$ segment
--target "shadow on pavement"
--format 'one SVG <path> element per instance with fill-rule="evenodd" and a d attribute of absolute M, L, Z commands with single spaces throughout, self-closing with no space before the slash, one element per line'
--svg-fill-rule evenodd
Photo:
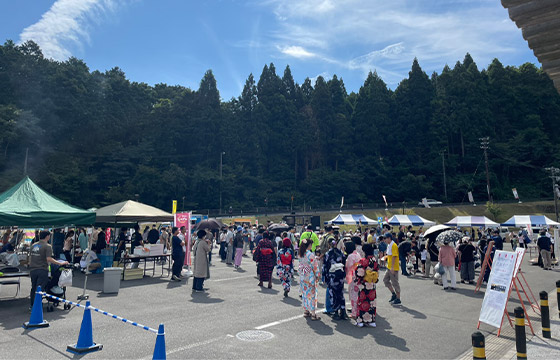
<path fill-rule="evenodd" d="M 224 300 L 219 298 L 211 298 L 208 293 L 197 293 L 193 292 L 191 296 L 192 296 L 192 298 L 189 302 L 206 304 L 219 303 L 224 302 Z"/>
<path fill-rule="evenodd" d="M 170 289 L 181 287 L 187 285 L 188 285 L 188 279 L 184 279 L 180 281 L 176 281 L 170 280 L 167 285 L 167 288 Z"/>
<path fill-rule="evenodd" d="M 351 320 L 338 320 L 340 321 L 332 320 L 335 324 L 335 330 L 339 333 L 358 339 L 361 339 L 368 335 L 373 329 L 368 327 L 358 328 L 355 324 L 354 326 L 354 321 L 350 319 Z"/>
<path fill-rule="evenodd" d="M 464 288 L 456 288 L 458 289 L 454 291 L 448 290 L 450 292 L 455 292 L 458 294 L 469 297 L 476 298 L 480 298 L 480 299 L 484 298 L 484 292 L 478 291 L 475 295 L 474 290 L 474 286 L 471 290 L 471 288 L 466 289 Z"/>
<path fill-rule="evenodd" d="M 281 301 L 286 304 L 291 305 L 297 307 L 298 307 L 302 306 L 301 301 L 298 299 L 297 299 L 290 297 L 284 297 Z"/>
<path fill-rule="evenodd" d="M 426 315 L 420 312 L 409 308 L 405 306 L 401 305 L 400 307 L 400 311 L 403 312 L 405 312 L 412 315 L 414 317 L 412 318 L 421 319 L 425 319 L 427 318 Z"/>
<path fill-rule="evenodd" d="M 34 340 L 44 346 L 47 347 L 52 350 L 59 354 L 61 356 L 70 359 L 79 358 L 83 357 L 83 355 L 81 356 L 78 355 L 70 356 L 66 353 L 61 351 L 38 339 L 34 337 L 27 331 L 26 331 L 22 334 L 24 335 L 26 335 L 30 338 Z"/>
<path fill-rule="evenodd" d="M 323 321 L 327 320 L 325 319 L 326 315 L 320 313 L 316 314 L 321 317 L 321 320 L 315 321 L 309 319 L 311 318 L 306 318 L 307 322 L 307 323 L 312 330 L 319 335 L 332 335 L 334 334 L 334 330 Z"/>
<path fill-rule="evenodd" d="M 280 292 L 274 288 L 272 288 L 270 289 L 266 287 L 260 287 L 259 293 L 270 294 L 277 294 Z"/>
<path fill-rule="evenodd" d="M 396 336 L 389 330 L 393 328 L 383 317 L 377 316 L 376 319 L 377 328 L 373 331 L 371 333 L 372 336 L 378 344 L 382 346 L 394 348 L 401 351 L 406 352 L 410 352 L 410 349 L 406 345 L 406 340 Z"/>

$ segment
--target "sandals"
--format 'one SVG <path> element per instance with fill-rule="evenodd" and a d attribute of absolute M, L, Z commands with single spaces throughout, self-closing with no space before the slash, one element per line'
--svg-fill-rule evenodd
<path fill-rule="evenodd" d="M 303 315 L 304 318 L 310 318 L 312 315 L 307 311 L 305 311 Z"/>
<path fill-rule="evenodd" d="M 310 317 L 311 320 L 313 321 L 317 321 L 321 319 L 318 315 L 314 314 L 313 313 Z"/>

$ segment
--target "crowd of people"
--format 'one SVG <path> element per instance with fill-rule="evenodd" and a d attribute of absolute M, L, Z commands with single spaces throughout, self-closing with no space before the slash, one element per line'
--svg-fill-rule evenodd
<path fill-rule="evenodd" d="M 186 228 L 146 226 L 143 231 L 138 224 L 131 229 L 124 227 L 117 230 L 114 257 L 115 262 L 146 244 L 162 244 L 165 253 L 171 252 L 173 282 L 193 276 L 192 286 L 193 292 L 205 292 L 204 281 L 209 278 L 214 243 L 219 246 L 219 258 L 234 269 L 241 269 L 243 258 L 251 257 L 257 266 L 258 286 L 271 288 L 274 269 L 283 289 L 285 298 L 291 293 L 295 273 L 299 278 L 298 294 L 302 301 L 304 316 L 319 321 L 317 311 L 317 288 L 326 285 L 325 313 L 337 320 L 347 320 L 349 312 L 356 325 L 375 327 L 379 273 L 381 269 L 386 270 L 382 280 L 390 295 L 389 302 L 394 306 L 402 303 L 399 276 L 422 276 L 432 279 L 445 290 L 456 290 L 456 271 L 461 283 L 474 284 L 476 268 L 487 253 L 491 257 L 509 241 L 513 250 L 518 246 L 525 247 L 532 241 L 524 228 L 517 233 L 508 233 L 504 240 L 498 230 L 465 232 L 462 239 L 456 243 L 449 241 L 437 242 L 434 237 L 425 237 L 423 228 L 399 227 L 397 231 L 387 225 L 357 231 L 341 231 L 338 227 L 329 225 L 318 231 L 310 225 L 300 234 L 293 228 L 280 231 L 268 231 L 265 226 L 233 225 L 221 230 L 200 230 L 189 236 Z M 96 228 L 89 231 L 79 229 L 56 229 L 52 232 L 38 232 L 32 242 L 31 261 L 34 265 L 32 279 L 33 287 L 44 282 L 44 268 L 47 262 L 59 264 L 77 261 L 71 255 L 89 250 L 99 254 L 109 245 L 110 229 Z M 539 253 L 539 266 L 549 270 L 555 257 L 552 236 L 543 228 L 536 242 Z M 0 252 L 13 251 L 22 240 L 21 230 L 4 231 Z M 48 256 L 37 264 L 36 258 L 39 249 Z M 484 281 L 488 281 L 489 269 L 485 270 Z M 344 296 L 345 285 L 348 291 L 348 304 Z M 51 249 L 44 245 L 47 234 Z M 138 262 L 133 260 L 131 268 L 138 267 Z"/>
<path fill-rule="evenodd" d="M 421 276 L 432 279 L 445 290 L 456 290 L 457 272 L 461 283 L 475 284 L 475 269 L 488 251 L 488 245 L 493 244 L 490 250 L 490 257 L 497 250 L 503 250 L 504 242 L 509 240 L 514 250 L 516 246 L 526 246 L 529 241 L 523 230 L 504 239 L 497 230 L 478 231 L 474 233 L 465 232 L 461 240 L 456 242 L 447 241 L 437 242 L 434 237 L 424 237 L 422 228 L 415 230 L 410 227 L 399 227 L 397 231 L 387 225 L 370 229 L 340 232 L 338 227 L 328 226 L 318 232 L 310 225 L 299 235 L 294 228 L 284 231 L 268 231 L 265 227 L 233 225 L 214 233 L 196 234 L 197 242 L 202 235 L 206 244 L 202 249 L 204 261 L 201 265 L 206 270 L 199 276 L 209 277 L 208 258 L 214 238 L 219 245 L 219 254 L 222 261 L 238 270 L 241 266 L 243 257 L 249 257 L 248 252 L 257 266 L 258 286 L 272 288 L 272 278 L 274 270 L 282 285 L 285 297 L 289 296 L 296 272 L 299 278 L 298 294 L 301 298 L 304 315 L 312 320 L 320 320 L 317 311 L 317 290 L 319 286 L 326 286 L 325 313 L 337 320 L 348 320 L 348 311 L 358 327 L 375 326 L 377 299 L 377 286 L 380 270 L 384 269 L 385 273 L 382 280 L 390 295 L 389 302 L 393 305 L 402 304 L 399 276 Z M 536 243 L 546 269 L 552 256 L 553 247 L 550 235 L 543 231 Z M 344 293 L 345 285 L 348 290 L 348 308 Z M 196 286 L 196 291 L 205 291 L 200 286 Z"/>

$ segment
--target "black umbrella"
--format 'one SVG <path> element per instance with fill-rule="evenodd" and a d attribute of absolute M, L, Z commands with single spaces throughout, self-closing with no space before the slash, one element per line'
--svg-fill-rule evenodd
<path fill-rule="evenodd" d="M 427 239 L 431 240 L 435 240 L 439 234 L 445 231 L 453 229 L 451 227 L 444 225 L 436 225 L 429 228 L 429 229 L 424 232 L 424 238 Z"/>
<path fill-rule="evenodd" d="M 436 241 L 442 243 L 447 242 L 445 241 L 450 242 L 456 243 L 454 242 L 460 242 L 463 236 L 464 235 L 460 232 L 455 230 L 448 230 L 441 233 L 437 236 Z"/>
<path fill-rule="evenodd" d="M 289 225 L 282 223 L 272 223 L 268 228 L 269 231 L 280 232 L 284 231 L 288 231 L 291 227 Z"/>
<path fill-rule="evenodd" d="M 222 222 L 216 219 L 206 219 L 208 220 L 203 220 L 195 225 L 193 229 L 194 231 L 203 230 L 219 230 L 225 226 Z"/>

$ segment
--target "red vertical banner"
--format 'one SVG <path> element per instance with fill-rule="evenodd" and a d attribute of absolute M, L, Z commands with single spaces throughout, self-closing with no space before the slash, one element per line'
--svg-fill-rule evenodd
<path fill-rule="evenodd" d="M 187 230 L 185 236 L 185 256 L 184 265 L 191 266 L 191 223 L 190 219 L 191 219 L 192 212 L 185 213 L 175 213 L 175 226 L 179 228 L 184 226 Z"/>

